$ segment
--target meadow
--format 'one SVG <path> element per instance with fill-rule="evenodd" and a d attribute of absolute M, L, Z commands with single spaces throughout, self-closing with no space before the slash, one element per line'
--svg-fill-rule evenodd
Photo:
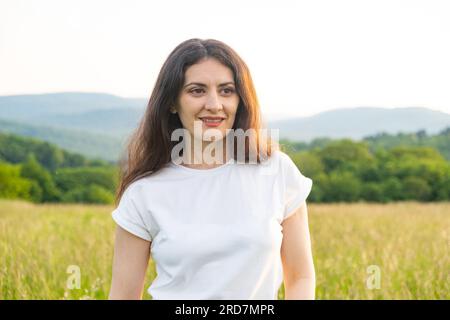
<path fill-rule="evenodd" d="M 309 220 L 316 273 L 316 299 L 450 299 L 450 259 L 449 255 L 450 235 L 450 202 L 434 203 L 398 202 L 389 204 L 370 204 L 366 203 L 308 204 Z M 110 286 L 115 224 L 111 217 L 112 205 L 40 204 L 34 204 L 22 201 L 0 200 L 0 299 L 107 299 Z M 154 264 L 151 259 L 147 272 L 143 299 L 152 299 L 146 291 L 156 273 Z M 284 289 L 282 285 L 279 292 L 279 299 L 284 299 Z M 79 285 L 74 280 L 74 274 L 79 274 Z"/>

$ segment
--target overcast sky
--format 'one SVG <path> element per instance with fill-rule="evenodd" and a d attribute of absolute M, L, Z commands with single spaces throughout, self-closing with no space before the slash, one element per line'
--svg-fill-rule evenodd
<path fill-rule="evenodd" d="M 119 96 L 148 98 L 162 64 L 174 47 L 188 38 L 214 38 L 225 42 L 235 49 L 250 67 L 263 112 L 270 114 L 308 116 L 330 109 L 366 106 L 391 108 L 398 107 L 421 106 L 450 113 L 450 1 L 421 0 L 331 1 L 312 0 L 308 1 L 247 1 L 241 0 L 211 1 L 55 0 L 0 0 L 0 95 L 40 93 L 71 91 L 112 93 Z"/>

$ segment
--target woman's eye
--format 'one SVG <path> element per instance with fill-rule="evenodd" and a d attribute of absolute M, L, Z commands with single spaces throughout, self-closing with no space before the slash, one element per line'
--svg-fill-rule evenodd
<path fill-rule="evenodd" d="M 226 93 L 233 93 L 234 91 L 234 89 L 230 88 L 225 88 L 224 91 L 229 91 Z"/>
<path fill-rule="evenodd" d="M 201 94 L 204 90 L 200 88 L 198 88 L 190 90 L 190 93 L 199 94 Z M 222 89 L 225 94 L 231 94 L 235 91 L 234 90 L 233 88 L 225 88 L 223 89 Z"/>
<path fill-rule="evenodd" d="M 196 88 L 198 89 L 194 89 L 189 92 L 194 93 L 201 93 L 202 90 L 203 92 L 203 89 Z"/>

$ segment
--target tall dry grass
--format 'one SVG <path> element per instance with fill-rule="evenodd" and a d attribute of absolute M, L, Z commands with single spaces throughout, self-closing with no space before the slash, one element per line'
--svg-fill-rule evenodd
<path fill-rule="evenodd" d="M 450 203 L 434 203 L 426 204 L 407 202 L 391 204 L 308 204 L 309 219 L 316 272 L 317 287 L 316 299 L 450 299 L 449 259 Z M 111 218 L 112 206 L 86 205 L 36 205 L 20 201 L 0 200 L 0 299 L 107 299 L 110 286 L 115 223 Z M 81 278 L 80 289 L 68 287 L 70 265 L 79 268 Z M 150 261 L 146 279 L 146 290 L 156 275 L 154 263 Z M 369 280 L 379 275 L 379 287 L 371 288 Z M 369 270 L 368 266 L 374 266 L 379 273 L 375 275 Z M 279 290 L 279 299 L 284 299 L 284 287 Z M 151 298 L 145 290 L 143 299 Z"/>

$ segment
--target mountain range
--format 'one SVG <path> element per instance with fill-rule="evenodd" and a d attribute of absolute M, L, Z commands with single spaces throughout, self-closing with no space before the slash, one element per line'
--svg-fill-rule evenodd
<path fill-rule="evenodd" d="M 65 92 L 58 93 L 0 96 L 0 130 L 38 138 L 54 143 L 70 151 L 79 152 L 91 157 L 97 157 L 112 161 L 116 160 L 120 152 L 124 150 L 124 141 L 137 125 L 145 110 L 147 99 L 125 98 L 109 94 L 99 93 Z M 367 107 L 357 107 L 355 108 L 343 108 L 326 111 L 307 117 L 295 117 L 265 122 L 268 128 L 279 129 L 280 137 L 294 141 L 309 142 L 316 138 L 328 137 L 333 139 L 348 138 L 359 140 L 367 136 L 382 133 L 396 134 L 401 132 L 406 133 L 424 130 L 429 134 L 435 134 L 450 125 L 450 114 L 422 107 L 389 108 Z"/>
<path fill-rule="evenodd" d="M 391 134 L 416 132 L 424 129 L 429 134 L 436 134 L 446 127 L 450 125 L 450 114 L 421 107 L 388 108 L 372 107 L 359 107 L 355 108 L 336 109 L 319 113 L 309 117 L 286 119 L 267 123 L 270 128 L 278 128 L 280 131 L 280 137 L 296 141 L 302 141 L 309 142 L 315 138 L 326 137 L 335 139 L 344 138 L 350 138 L 354 140 L 360 140 L 367 136 L 382 133 L 387 133 Z"/>

